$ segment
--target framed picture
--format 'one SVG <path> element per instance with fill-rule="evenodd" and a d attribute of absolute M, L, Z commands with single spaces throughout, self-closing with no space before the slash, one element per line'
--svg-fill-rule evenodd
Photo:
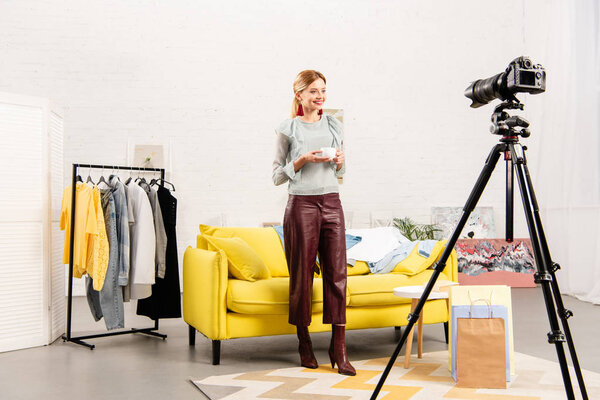
<path fill-rule="evenodd" d="M 262 225 L 262 227 L 269 227 L 282 225 L 281 222 L 263 222 Z"/>
<path fill-rule="evenodd" d="M 333 109 L 323 109 L 323 111 L 324 113 L 332 116 L 339 120 L 342 124 L 343 126 L 344 120 L 344 110 L 342 109 L 335 109 L 331 108 Z"/>
<path fill-rule="evenodd" d="M 455 245 L 458 261 L 459 283 L 463 285 L 497 285 L 501 284 L 513 287 L 536 287 L 532 276 L 535 272 L 535 262 L 530 239 L 515 239 L 510 243 L 503 239 L 459 239 Z"/>
<path fill-rule="evenodd" d="M 476 207 L 471 214 L 459 238 L 492 238 L 496 237 L 494 218 L 494 212 L 493 207 Z M 458 223 L 463 212 L 463 207 L 432 207 L 432 223 L 438 226 L 441 230 L 435 237 L 439 239 L 444 239 L 449 238 Z"/>
<path fill-rule="evenodd" d="M 151 168 L 164 168 L 168 171 L 172 170 L 170 163 L 170 140 L 164 140 L 142 139 L 138 141 L 135 139 L 130 138 L 128 141 L 128 152 L 127 156 L 128 165 L 131 166 Z"/>

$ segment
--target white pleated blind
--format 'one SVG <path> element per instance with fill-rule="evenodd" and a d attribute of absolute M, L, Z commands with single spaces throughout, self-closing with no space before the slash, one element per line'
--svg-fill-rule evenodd
<path fill-rule="evenodd" d="M 65 267 L 62 263 L 63 248 L 64 242 L 64 235 L 59 229 L 59 223 L 56 222 L 52 224 L 52 250 L 51 257 L 52 261 L 51 282 L 51 304 L 50 308 L 51 316 L 51 330 L 49 340 L 50 343 L 65 333 L 66 315 L 66 297 L 64 271 Z"/>
<path fill-rule="evenodd" d="M 50 285 L 51 299 L 50 297 L 51 329 L 49 340 L 53 341 L 65 332 L 66 295 L 65 291 L 64 272 L 65 268 L 62 259 L 64 240 L 64 233 L 60 231 L 59 227 L 63 188 L 64 183 L 63 180 L 64 175 L 63 166 L 63 118 L 54 112 L 51 112 L 49 122 L 49 157 L 51 213 L 51 250 L 50 261 L 51 269 L 50 278 L 51 280 Z"/>
<path fill-rule="evenodd" d="M 44 307 L 43 272 L 42 229 L 41 223 L 35 222 L 10 222 L 0 224 L 0 248 L 4 249 L 0 260 L 0 350 L 10 350 L 46 344 L 47 337 L 44 328 L 45 312 Z"/>
<path fill-rule="evenodd" d="M 0 222 L 17 221 L 37 221 L 41 222 L 43 205 L 42 169 L 44 171 L 42 149 L 43 115 L 40 107 L 0 103 L 0 137 L 2 137 L 2 146 L 0 146 L 0 169 L 2 176 L 2 196 L 0 196 Z"/>
<path fill-rule="evenodd" d="M 62 186 L 63 173 L 62 138 L 62 120 L 58 114 L 51 116 L 49 102 L 43 99 L 0 93 L 0 135 L 2 142 L 0 149 L 0 180 L 2 184 L 0 199 L 0 352 L 47 344 L 60 333 L 64 332 L 64 288 L 63 267 L 57 254 L 61 242 L 52 232 L 58 225 L 54 218 L 56 205 L 61 206 L 53 187 Z"/>
<path fill-rule="evenodd" d="M 0 135 L 3 139 L 3 144 L 0 148 L 0 169 L 2 176 L 3 187 L 0 199 L 0 248 L 2 252 L 0 259 L 0 349 L 4 350 L 45 344 L 44 319 L 45 319 L 43 278 L 44 274 L 43 231 L 43 187 L 41 179 L 43 171 L 42 137 L 43 133 L 43 112 L 39 106 L 30 106 L 2 103 L 0 107 Z"/>

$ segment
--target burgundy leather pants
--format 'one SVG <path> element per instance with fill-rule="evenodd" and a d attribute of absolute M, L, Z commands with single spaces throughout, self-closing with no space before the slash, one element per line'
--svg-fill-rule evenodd
<path fill-rule="evenodd" d="M 323 282 L 323 324 L 346 324 L 346 292 L 347 270 L 344 215 L 338 192 L 321 195 L 289 195 L 283 223 L 286 255 L 290 276 L 289 323 L 298 326 L 308 326 L 311 322 L 311 307 L 313 280 L 316 256 L 318 250 Z"/>

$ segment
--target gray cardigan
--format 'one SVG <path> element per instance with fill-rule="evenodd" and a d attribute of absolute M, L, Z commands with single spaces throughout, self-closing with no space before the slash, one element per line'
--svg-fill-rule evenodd
<path fill-rule="evenodd" d="M 330 146 L 339 149 L 343 149 L 343 131 L 341 123 L 334 117 L 324 114 L 320 121 L 313 123 L 302 122 L 298 117 L 283 121 L 276 130 L 277 137 L 275 158 L 273 162 L 273 171 L 272 178 L 275 185 L 280 185 L 288 181 L 288 190 L 289 194 L 306 195 L 313 195 L 338 192 L 337 177 L 341 177 L 345 171 L 345 162 L 339 172 L 335 163 L 325 163 L 321 165 L 306 166 L 295 172 L 293 162 L 307 152 Z M 322 138 L 331 135 L 331 139 L 324 143 Z"/>

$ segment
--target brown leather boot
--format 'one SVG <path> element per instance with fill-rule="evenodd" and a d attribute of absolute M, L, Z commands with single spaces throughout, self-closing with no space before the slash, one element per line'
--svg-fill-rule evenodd
<path fill-rule="evenodd" d="M 332 325 L 332 336 L 329 351 L 329 356 L 331 363 L 333 369 L 336 363 L 337 364 L 339 374 L 352 376 L 356 375 L 356 371 L 347 358 L 347 354 L 345 340 L 345 325 Z"/>
<path fill-rule="evenodd" d="M 311 339 L 308 330 L 307 326 L 297 326 L 297 336 L 299 340 L 299 346 L 298 350 L 300 355 L 301 362 L 301 366 L 307 368 L 314 369 L 318 368 L 318 364 L 313 352 Z"/>

